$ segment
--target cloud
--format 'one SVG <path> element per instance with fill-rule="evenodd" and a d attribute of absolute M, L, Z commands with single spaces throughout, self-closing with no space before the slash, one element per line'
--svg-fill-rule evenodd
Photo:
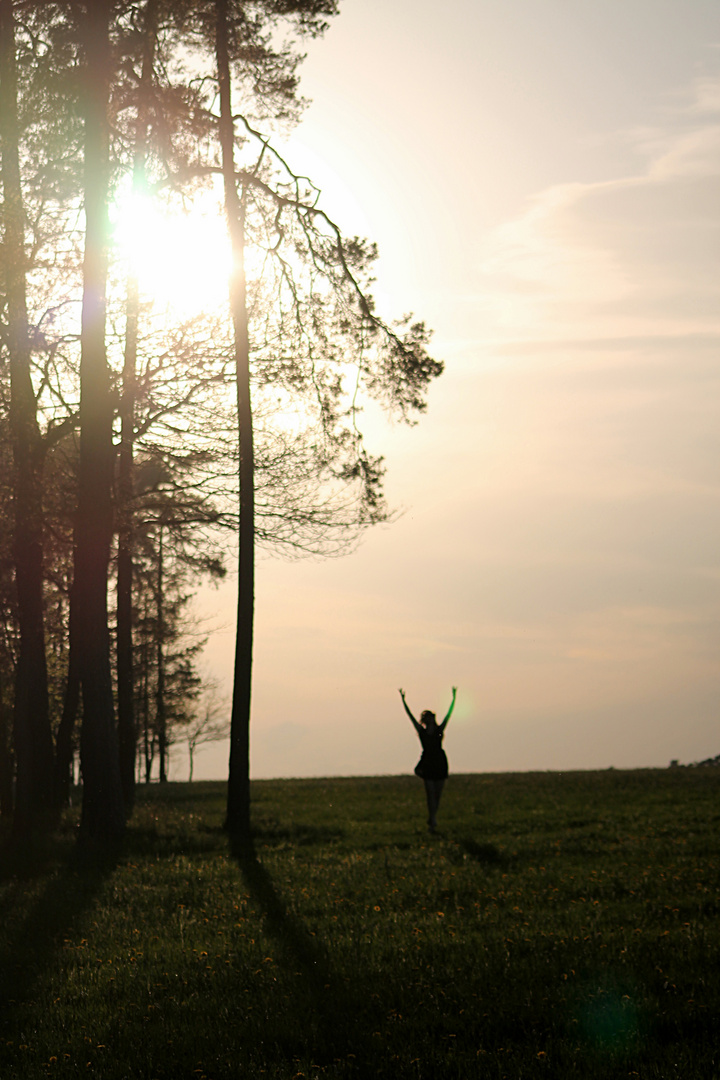
<path fill-rule="evenodd" d="M 690 104 L 668 118 L 666 129 L 635 134 L 639 148 L 649 156 L 642 172 L 610 181 L 557 185 L 537 195 L 524 215 L 496 230 L 482 259 L 483 284 L 488 293 L 483 305 L 495 341 L 585 339 L 624 336 L 637 337 L 720 332 L 717 291 L 720 262 L 720 79 L 699 81 Z"/>

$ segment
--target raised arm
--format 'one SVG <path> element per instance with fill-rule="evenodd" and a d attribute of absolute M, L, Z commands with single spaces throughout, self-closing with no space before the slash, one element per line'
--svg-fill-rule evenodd
<path fill-rule="evenodd" d="M 399 691 L 405 711 L 412 723 L 416 730 L 416 731 L 420 732 L 422 730 L 421 726 L 415 718 L 408 706 L 405 697 L 404 690 L 400 689 Z"/>
<path fill-rule="evenodd" d="M 457 687 L 452 687 L 452 698 L 450 706 L 446 715 L 440 727 L 443 731 L 447 724 L 452 714 L 455 704 L 457 691 Z"/>

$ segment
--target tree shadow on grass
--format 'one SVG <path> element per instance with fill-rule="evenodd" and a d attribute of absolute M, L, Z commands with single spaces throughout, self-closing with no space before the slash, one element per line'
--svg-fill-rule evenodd
<path fill-rule="evenodd" d="M 274 938 L 285 962 L 291 970 L 299 968 L 303 977 L 302 994 L 315 1019 L 317 1044 L 311 1048 L 316 1060 L 322 1058 L 328 1063 L 334 1060 L 352 1058 L 356 1069 L 362 1073 L 367 1054 L 368 1036 L 367 1022 L 363 1022 L 367 1009 L 367 1002 L 360 999 L 349 979 L 334 971 L 326 949 L 299 917 L 288 910 L 269 873 L 258 856 L 254 839 L 232 841 L 232 850 L 249 892 L 264 914 L 268 933 Z"/>
<path fill-rule="evenodd" d="M 92 905 L 103 884 L 113 871 L 118 861 L 119 847 L 101 854 L 78 851 L 75 847 L 53 845 L 50 838 L 43 843 L 26 851 L 10 848 L 4 854 L 1 882 L 10 887 L 15 879 L 20 890 L 43 875 L 47 877 L 24 918 L 14 921 L 9 914 L 3 918 L 4 939 L 0 948 L 0 1027 L 0 1039 L 12 1025 L 13 1008 L 34 997 L 45 972 L 51 968 L 66 936 L 73 934 Z M 13 889 L 8 888 L 8 898 L 12 899 Z"/>

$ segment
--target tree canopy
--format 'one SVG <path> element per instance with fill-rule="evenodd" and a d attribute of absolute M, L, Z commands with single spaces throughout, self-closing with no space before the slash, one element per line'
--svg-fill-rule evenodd
<path fill-rule="evenodd" d="M 371 291 L 376 245 L 344 234 L 323 208 L 321 191 L 294 170 L 276 141 L 303 112 L 299 86 L 302 41 L 322 34 L 337 11 L 336 0 L 69 0 L 51 3 L 0 0 L 0 121 L 4 274 L 0 299 L 0 452 L 13 459 L 13 482 L 3 493 L 1 542 L 14 572 L 2 581 L 0 772 L 17 769 L 16 827 L 24 831 L 52 812 L 48 792 L 66 790 L 76 714 L 81 713 L 82 839 L 100 845 L 121 834 L 138 775 L 142 694 L 149 684 L 144 635 L 153 624 L 154 735 L 159 739 L 160 777 L 166 776 L 166 676 L 171 582 L 182 580 L 184 565 L 212 576 L 223 572 L 234 540 L 239 544 L 238 622 L 227 826 L 237 836 L 249 830 L 249 737 L 255 544 L 295 553 L 338 552 L 353 544 L 367 526 L 387 519 L 381 456 L 366 447 L 362 431 L 362 404 L 371 399 L 407 423 L 425 409 L 427 389 L 443 367 L 426 352 L 430 333 L 411 317 L 388 322 L 376 310 Z M 179 250 L 174 261 L 145 235 L 165 221 L 178 231 L 197 218 L 223 223 L 213 247 Z M 225 283 L 203 304 L 183 300 L 182 283 L 201 254 L 209 267 L 227 257 Z M 190 699 L 195 694 L 190 650 L 185 685 Z M 6 733 L 10 701 L 14 710 L 12 745 Z M 108 604 L 108 584 L 115 583 L 116 603 Z M 61 667 L 63 691 L 53 690 Z"/>

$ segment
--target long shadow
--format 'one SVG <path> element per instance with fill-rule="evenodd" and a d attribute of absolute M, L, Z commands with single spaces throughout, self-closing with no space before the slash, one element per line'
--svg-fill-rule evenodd
<path fill-rule="evenodd" d="M 509 862 L 508 858 L 492 843 L 479 843 L 472 839 L 466 838 L 461 838 L 458 842 L 460 847 L 468 857 L 475 861 L 488 866 L 506 866 Z"/>
<path fill-rule="evenodd" d="M 64 860 L 72 849 L 72 843 L 68 834 L 57 831 L 50 834 L 42 832 L 34 833 L 20 838 L 10 833 L 0 844 L 0 885 L 13 880 L 29 881 L 46 874 L 53 863 Z"/>
<path fill-rule="evenodd" d="M 118 862 L 119 850 L 113 850 L 101 855 L 88 856 L 74 849 L 66 850 L 60 858 L 48 848 L 29 857 L 16 849 L 5 849 L 3 863 L 2 880 L 6 882 L 14 878 L 19 882 L 33 880 L 45 872 L 50 876 L 23 920 L 8 937 L 0 953 L 0 1040 L 12 1021 L 14 1011 L 32 997 L 45 972 L 50 969 L 63 946 L 64 937 L 73 934 L 92 905 L 103 883 L 112 872 Z M 51 865 L 60 861 L 59 869 L 54 870 Z"/>
<path fill-rule="evenodd" d="M 232 850 L 249 891 L 264 913 L 268 932 L 272 935 L 287 963 L 291 963 L 303 973 L 303 992 L 317 1019 L 320 1045 L 316 1047 L 316 1054 L 330 1062 L 334 1059 L 354 1056 L 356 1068 L 360 1073 L 367 1056 L 368 1029 L 362 1018 L 366 1015 L 367 1004 L 339 974 L 334 971 L 322 942 L 312 935 L 301 919 L 289 911 L 275 887 L 272 878 L 258 856 L 254 840 L 232 840 Z"/>

